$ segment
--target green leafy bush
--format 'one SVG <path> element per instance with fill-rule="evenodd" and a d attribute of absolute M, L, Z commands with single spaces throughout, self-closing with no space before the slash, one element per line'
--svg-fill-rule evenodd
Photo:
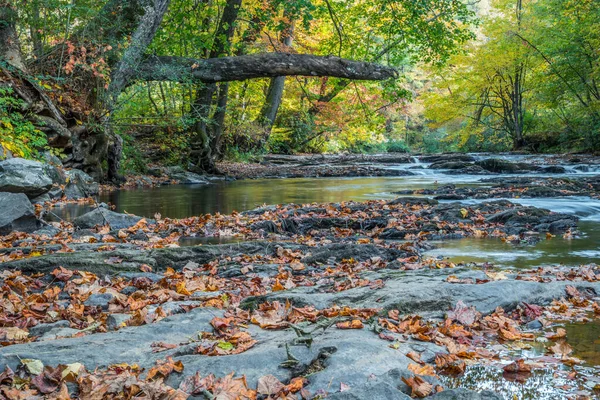
<path fill-rule="evenodd" d="M 23 112 L 25 102 L 15 97 L 13 89 L 9 87 L 0 87 L 0 145 L 5 149 L 11 152 L 16 156 L 26 158 L 39 158 L 39 151 L 47 146 L 47 140 L 45 134 L 36 128 Z"/>

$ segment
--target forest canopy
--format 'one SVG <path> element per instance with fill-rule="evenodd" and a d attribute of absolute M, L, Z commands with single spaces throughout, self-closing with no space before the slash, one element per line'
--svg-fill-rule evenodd
<path fill-rule="evenodd" d="M 558 149 L 597 150 L 600 125 L 598 80 L 599 12 L 593 1 L 559 1 L 500 0 L 475 2 L 463 0 L 364 1 L 306 0 L 105 0 L 0 0 L 1 77 L 0 96 L 2 146 L 20 156 L 35 157 L 42 149 L 51 149 L 69 167 L 80 168 L 96 176 L 116 180 L 121 170 L 143 170 L 149 161 L 181 165 L 201 171 L 214 172 L 216 161 L 223 158 L 246 160 L 266 152 L 285 153 L 299 152 L 472 151 L 521 149 L 545 152 Z"/>

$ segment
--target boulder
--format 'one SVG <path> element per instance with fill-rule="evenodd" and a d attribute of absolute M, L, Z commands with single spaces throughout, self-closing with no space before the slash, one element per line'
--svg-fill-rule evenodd
<path fill-rule="evenodd" d="M 30 197 L 36 197 L 49 191 L 52 187 L 54 183 L 61 183 L 61 173 L 53 166 L 36 161 L 19 158 L 12 158 L 0 162 L 0 191 L 4 192 L 23 193 Z"/>
<path fill-rule="evenodd" d="M 0 235 L 5 235 L 13 231 L 33 232 L 41 227 L 42 223 L 36 218 L 33 206 L 25 194 L 19 193 L 12 193 L 0 192 L 0 210 L 3 210 L 0 214 Z"/>
<path fill-rule="evenodd" d="M 565 168 L 561 166 L 552 165 L 554 166 L 549 166 L 541 168 L 539 172 L 543 173 L 556 174 L 562 174 L 567 172 Z"/>
<path fill-rule="evenodd" d="M 68 179 L 64 191 L 65 196 L 69 199 L 76 199 L 94 196 L 99 193 L 99 186 L 97 182 L 95 182 L 93 178 L 81 170 L 73 169 L 66 172 Z"/>
<path fill-rule="evenodd" d="M 535 171 L 540 168 L 532 164 L 522 163 L 513 163 L 509 161 L 501 159 L 490 158 L 482 160 L 476 162 L 476 166 L 477 165 L 490 172 L 497 173 L 514 173 L 528 171 Z"/>
<path fill-rule="evenodd" d="M 176 166 L 174 167 L 170 167 L 166 169 L 167 175 L 172 179 L 177 180 L 181 184 L 208 184 L 209 182 L 202 176 L 193 172 L 187 171 L 180 167 Z"/>
<path fill-rule="evenodd" d="M 473 164 L 469 162 L 461 161 L 440 161 L 432 163 L 429 167 L 431 169 L 453 169 L 451 170 L 467 168 L 468 167 L 473 166 Z"/>
<path fill-rule="evenodd" d="M 100 226 L 109 225 L 112 230 L 126 229 L 131 227 L 138 223 L 143 218 L 135 215 L 117 213 L 104 208 L 100 207 L 76 218 L 73 222 L 75 226 L 81 229 L 90 229 L 96 226 Z M 154 223 L 154 220 L 148 220 L 149 223 Z"/>
<path fill-rule="evenodd" d="M 475 161 L 475 157 L 469 154 L 451 153 L 443 153 L 445 154 L 440 154 L 424 156 L 420 157 L 420 161 L 426 163 L 447 162 L 471 162 Z"/>

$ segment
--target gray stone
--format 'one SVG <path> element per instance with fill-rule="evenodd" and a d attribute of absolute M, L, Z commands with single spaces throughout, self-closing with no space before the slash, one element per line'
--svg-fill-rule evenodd
<path fill-rule="evenodd" d="M 68 338 L 74 336 L 82 331 L 75 329 L 67 327 L 68 328 L 59 328 L 50 330 L 43 334 L 39 339 L 39 341 L 43 341 L 52 340 L 63 338 Z"/>
<path fill-rule="evenodd" d="M 109 225 L 112 230 L 116 230 L 129 228 L 133 226 L 142 219 L 142 217 L 126 214 L 117 213 L 103 208 L 98 208 L 76 218 L 73 223 L 76 227 L 84 229 L 90 229 L 96 226 L 100 226 Z M 148 223 L 154 223 L 154 220 L 148 220 Z"/>
<path fill-rule="evenodd" d="M 131 319 L 131 315 L 129 314 L 122 314 L 118 313 L 120 314 L 110 314 L 107 318 L 106 323 L 109 330 L 117 330 L 123 327 L 124 327 L 126 322 Z"/>
<path fill-rule="evenodd" d="M 65 320 L 61 320 L 53 323 L 39 324 L 33 327 L 29 328 L 29 332 L 31 336 L 41 336 L 49 332 L 53 331 L 57 331 L 64 328 L 69 328 L 70 326 L 69 322 Z"/>
<path fill-rule="evenodd" d="M 476 162 L 476 164 L 490 172 L 497 173 L 513 173 L 531 171 L 535 171 L 540 168 L 532 164 L 522 163 L 514 163 L 501 159 L 490 158 L 482 160 Z"/>
<path fill-rule="evenodd" d="M 68 181 L 64 190 L 65 196 L 69 199 L 76 199 L 94 196 L 98 194 L 99 190 L 99 185 L 89 175 L 82 171 L 77 169 L 74 169 L 67 171 Z"/>
<path fill-rule="evenodd" d="M 104 310 L 108 310 L 109 303 L 114 297 L 114 295 L 110 293 L 96 293 L 89 296 L 88 298 L 84 303 L 85 306 L 90 307 L 100 307 Z"/>
<path fill-rule="evenodd" d="M 33 232 L 41 227 L 42 223 L 36 218 L 33 206 L 25 194 L 19 193 L 10 193 L 0 192 L 0 235 L 5 235 L 13 231 Z"/>
<path fill-rule="evenodd" d="M 440 161 L 433 163 L 428 167 L 431 169 L 450 169 L 452 170 L 468 168 L 468 167 L 473 166 L 473 164 L 469 162 L 459 161 Z"/>
<path fill-rule="evenodd" d="M 187 171 L 180 167 L 176 166 L 174 167 L 170 167 L 166 168 L 166 172 L 170 178 L 176 180 L 181 184 L 209 184 L 209 181 L 202 176 L 193 172 Z"/>
<path fill-rule="evenodd" d="M 30 197 L 35 197 L 43 194 L 49 191 L 55 182 L 60 180 L 60 174 L 55 167 L 35 161 L 18 158 L 13 158 L 0 162 L 0 191 L 16 193 L 23 193 Z"/>

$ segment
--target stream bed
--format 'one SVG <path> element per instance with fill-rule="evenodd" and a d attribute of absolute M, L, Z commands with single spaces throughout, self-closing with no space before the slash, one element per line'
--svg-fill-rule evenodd
<path fill-rule="evenodd" d="M 113 205 L 115 210 L 152 218 L 157 213 L 170 218 L 181 218 L 208 213 L 222 213 L 241 212 L 265 205 L 293 203 L 297 204 L 371 200 L 396 198 L 398 191 L 429 189 L 450 184 L 460 187 L 490 187 L 486 179 L 502 177 L 504 175 L 450 175 L 445 171 L 428 169 L 428 163 L 413 163 L 385 166 L 391 169 L 403 169 L 413 171 L 416 175 L 392 177 L 312 178 L 258 179 L 216 183 L 209 185 L 175 185 L 144 189 L 124 190 L 103 194 L 97 200 Z M 580 218 L 577 235 L 572 239 L 559 235 L 547 241 L 545 237 L 534 245 L 515 245 L 491 238 L 472 238 L 434 242 L 435 248 L 427 252 L 425 256 L 448 259 L 455 263 L 489 263 L 503 268 L 514 269 L 561 265 L 573 267 L 586 264 L 597 263 L 600 258 L 600 200 L 582 196 L 548 198 L 513 198 L 508 200 L 517 203 L 575 215 Z M 503 379 L 501 369 L 482 366 L 468 367 L 465 374 L 458 378 L 443 378 L 448 386 L 480 390 L 487 389 L 496 391 L 508 398 L 531 399 L 564 399 L 564 391 L 559 387 L 572 384 L 561 371 L 538 371 L 524 383 Z M 594 384 L 600 384 L 600 322 L 595 320 L 585 323 L 565 323 L 569 344 L 574 348 L 574 355 L 585 362 L 576 369 L 589 378 L 587 389 L 593 389 Z M 91 207 L 71 204 L 52 210 L 58 217 L 70 220 L 88 211 Z M 595 176 L 600 173 L 598 167 L 587 165 L 578 169 L 571 165 L 565 173 L 552 176 L 567 177 Z M 190 238 L 179 241 L 182 246 L 234 242 L 238 239 L 220 238 Z M 462 201 L 466 206 L 483 200 L 468 199 Z M 525 159 L 518 156 L 511 156 L 512 161 Z"/>

